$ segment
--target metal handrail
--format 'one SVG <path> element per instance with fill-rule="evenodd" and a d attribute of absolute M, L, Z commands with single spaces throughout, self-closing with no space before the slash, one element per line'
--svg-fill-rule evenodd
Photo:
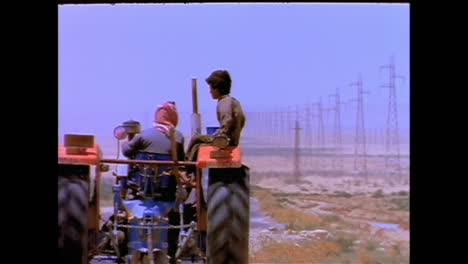
<path fill-rule="evenodd" d="M 123 164 L 135 164 L 156 165 L 164 165 L 183 166 L 197 166 L 198 162 L 184 161 L 169 161 L 149 160 L 131 160 L 111 159 L 102 159 L 98 162 L 102 163 Z"/>
<path fill-rule="evenodd" d="M 174 225 L 162 226 L 157 224 L 159 223 L 148 223 L 136 226 L 132 225 L 129 225 L 117 224 L 117 227 L 120 227 L 132 229 L 179 229 L 191 227 L 196 227 L 196 222 L 191 222 L 193 223 L 182 225 Z"/>

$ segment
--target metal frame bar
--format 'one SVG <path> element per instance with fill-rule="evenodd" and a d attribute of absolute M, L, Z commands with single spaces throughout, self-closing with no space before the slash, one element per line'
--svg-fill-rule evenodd
<path fill-rule="evenodd" d="M 164 165 L 183 166 L 197 166 L 198 162 L 180 161 L 166 161 L 146 160 L 131 160 L 111 159 L 102 159 L 98 162 L 100 163 L 104 163 L 121 164 L 134 164 L 155 165 Z"/>

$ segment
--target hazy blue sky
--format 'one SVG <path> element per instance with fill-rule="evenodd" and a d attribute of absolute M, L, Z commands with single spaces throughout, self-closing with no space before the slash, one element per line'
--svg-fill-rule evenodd
<path fill-rule="evenodd" d="M 266 111 L 281 107 L 300 105 L 316 102 L 321 96 L 325 107 L 330 107 L 333 99 L 329 97 L 339 86 L 343 102 L 357 96 L 356 86 L 349 86 L 361 73 L 364 89 L 372 93 L 365 96 L 366 127 L 386 128 L 388 89 L 378 87 L 389 82 L 388 71 L 380 70 L 380 66 L 388 64 L 393 55 L 398 76 L 404 76 L 405 80 L 397 82 L 399 125 L 403 130 L 409 128 L 409 4 L 320 4 L 316 3 L 274 4 L 226 4 L 167 4 L 63 5 L 58 7 L 59 67 L 59 135 L 73 132 L 77 133 L 110 134 L 115 126 L 130 118 L 140 121 L 145 127 L 150 125 L 156 105 L 166 100 L 176 101 L 182 116 L 180 128 L 188 133 L 190 126 L 191 100 L 191 78 L 198 78 L 199 100 L 204 126 L 216 124 L 215 113 L 216 102 L 210 97 L 204 79 L 214 70 L 227 69 L 233 78 L 231 95 L 239 99 L 246 111 Z M 343 109 L 343 126 L 351 127 L 355 124 L 356 104 L 351 104 Z"/>

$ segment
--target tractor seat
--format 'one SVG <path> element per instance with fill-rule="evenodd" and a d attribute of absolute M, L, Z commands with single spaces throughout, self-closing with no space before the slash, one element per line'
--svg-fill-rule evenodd
<path fill-rule="evenodd" d="M 137 166 L 131 177 L 128 180 L 128 186 L 139 194 L 142 190 L 146 196 L 153 196 L 155 200 L 168 201 L 175 201 L 175 194 L 177 186 L 176 175 L 162 173 L 172 170 L 173 166 L 171 165 L 157 165 L 157 173 L 151 167 L 148 171 L 142 170 L 143 166 Z M 147 160 L 172 161 L 172 155 L 166 154 L 143 152 L 138 152 L 135 157 L 136 160 Z M 152 177 L 156 175 L 159 177 L 151 180 L 144 178 L 145 174 Z"/>

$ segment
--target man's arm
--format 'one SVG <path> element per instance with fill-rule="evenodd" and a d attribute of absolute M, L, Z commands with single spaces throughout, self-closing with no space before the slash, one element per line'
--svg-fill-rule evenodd
<path fill-rule="evenodd" d="M 143 149 L 147 147 L 146 146 L 140 135 L 136 135 L 131 141 L 126 144 L 124 142 L 124 145 L 122 147 L 122 151 L 123 155 L 129 158 L 137 154 L 138 151 Z"/>

